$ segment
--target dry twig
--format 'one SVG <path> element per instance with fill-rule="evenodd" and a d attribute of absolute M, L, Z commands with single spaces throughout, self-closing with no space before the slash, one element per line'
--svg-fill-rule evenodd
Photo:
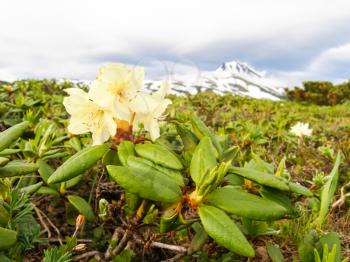
<path fill-rule="evenodd" d="M 45 213 L 39 209 L 40 208 L 35 207 L 36 212 L 38 212 L 43 216 L 45 217 L 47 221 L 50 225 L 57 233 L 57 235 L 59 242 L 62 245 L 63 244 L 61 234 L 59 230 L 53 223 Z"/>

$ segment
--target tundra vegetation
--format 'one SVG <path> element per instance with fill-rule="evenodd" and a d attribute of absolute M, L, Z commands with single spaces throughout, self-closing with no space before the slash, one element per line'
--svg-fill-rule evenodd
<path fill-rule="evenodd" d="M 345 100 L 333 106 L 316 105 L 313 101 L 274 101 L 237 97 L 228 94 L 223 96 L 208 92 L 178 97 L 167 94 L 170 87 L 164 82 L 156 93 L 148 94 L 140 91 L 144 75 L 143 69 L 114 64 L 102 67 L 90 88 L 52 80 L 26 80 L 0 84 L 0 221 L 0 261 L 194 261 L 274 261 L 331 262 L 346 261 L 350 256 L 350 103 Z"/>

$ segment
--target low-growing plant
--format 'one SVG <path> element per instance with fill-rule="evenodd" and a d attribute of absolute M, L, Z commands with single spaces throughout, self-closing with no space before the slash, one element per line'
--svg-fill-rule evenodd
<path fill-rule="evenodd" d="M 241 231 L 240 227 L 246 228 L 253 236 L 259 233 L 252 233 L 251 225 L 248 229 L 247 218 L 251 221 L 270 221 L 295 216 L 295 211 L 288 197 L 287 192 L 312 196 L 309 190 L 284 178 L 284 159 L 276 171 L 272 165 L 265 162 L 257 156 L 243 167 L 235 167 L 231 165 L 232 158 L 236 155 L 235 147 L 223 147 L 214 134 L 204 124 L 199 118 L 192 116 L 191 129 L 178 122 L 174 123 L 179 133 L 178 143 L 182 143 L 182 149 L 174 151 L 169 146 L 175 141 L 157 142 L 134 143 L 136 141 L 124 140 L 115 145 L 106 144 L 85 149 L 73 156 L 54 172 L 48 180 L 48 184 L 68 181 L 88 169 L 110 149 L 103 161 L 112 179 L 125 190 L 130 214 L 135 214 L 132 224 L 135 228 L 142 220 L 153 202 L 161 203 L 162 214 L 159 223 L 159 232 L 163 233 L 181 228 L 190 226 L 194 221 L 200 221 L 206 233 L 210 236 L 219 244 L 231 251 L 244 256 L 254 256 L 254 249 Z M 83 201 L 77 201 L 76 206 L 81 213 L 86 215 L 90 209 Z M 114 256 L 125 248 L 118 246 Z M 125 237 L 131 238 L 130 232 L 125 232 Z M 128 200 L 142 205 L 129 204 Z M 266 229 L 259 234 L 267 233 Z M 244 224 L 238 226 L 239 221 Z M 233 217 L 239 218 L 236 222 Z M 261 196 L 255 194 L 260 192 Z"/>
<path fill-rule="evenodd" d="M 301 105 L 296 102 L 257 100 L 204 93 L 185 97 L 166 97 L 168 89 L 164 82 L 158 92 L 147 94 L 139 91 L 143 78 L 143 69 L 117 65 L 103 67 L 90 89 L 53 81 L 23 81 L 0 85 L 0 114 L 0 139 L 0 228 L 2 232 L 0 236 L 0 261 L 8 259 L 20 260 L 27 254 L 35 251 L 44 261 L 68 261 L 93 257 L 97 260 L 129 261 L 150 255 L 149 260 L 158 261 L 177 253 L 173 260 L 224 261 L 242 261 L 247 257 L 261 258 L 266 241 L 276 241 L 283 249 L 271 244 L 265 245 L 272 261 L 282 261 L 284 253 L 293 252 L 294 261 L 340 261 L 342 256 L 339 236 L 334 233 L 323 233 L 330 230 L 328 215 L 343 215 L 330 208 L 334 198 L 339 198 L 343 207 L 347 205 L 342 187 L 341 198 L 337 193 L 337 183 L 345 184 L 350 152 L 346 145 L 349 114 L 345 104 L 330 108 Z M 44 230 L 39 232 L 39 221 Z M 28 223 L 34 226 L 29 231 Z M 69 93 L 62 99 L 63 92 Z M 284 246 L 293 241 L 292 246 Z"/>

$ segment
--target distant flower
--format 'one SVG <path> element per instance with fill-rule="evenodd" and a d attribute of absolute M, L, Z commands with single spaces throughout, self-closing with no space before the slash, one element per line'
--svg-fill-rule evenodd
<path fill-rule="evenodd" d="M 150 136 L 153 141 L 157 139 L 160 135 L 159 120 L 161 120 L 164 112 L 170 103 L 171 105 L 171 100 L 165 98 L 165 95 L 169 92 L 169 88 L 167 83 L 163 82 L 160 89 L 156 93 L 152 94 L 139 93 L 131 102 L 130 107 L 133 112 L 135 112 L 134 129 L 136 132 L 142 123 L 144 129 L 150 133 Z"/>
<path fill-rule="evenodd" d="M 307 123 L 298 122 L 291 128 L 290 132 L 295 135 L 299 137 L 307 136 L 311 136 L 313 130 L 310 127 L 309 129 L 309 124 Z"/>
<path fill-rule="evenodd" d="M 114 120 L 114 116 L 113 112 L 109 109 L 103 108 L 96 104 L 94 99 L 85 92 L 79 88 L 71 88 L 64 90 L 70 95 L 67 97 L 65 97 L 63 103 L 67 111 L 71 116 L 68 127 L 69 132 L 73 134 L 83 134 L 88 132 L 92 132 L 93 144 L 96 145 L 101 144 L 109 139 L 110 137 L 115 135 L 117 126 L 116 122 Z"/>
<path fill-rule="evenodd" d="M 104 108 L 111 108 L 119 119 L 130 121 L 131 114 L 129 107 L 129 103 L 136 95 L 142 86 L 144 79 L 144 69 L 141 67 L 133 67 L 122 64 L 108 64 L 100 68 L 97 75 L 97 79 L 92 84 L 88 94 L 95 98 L 98 105 Z"/>

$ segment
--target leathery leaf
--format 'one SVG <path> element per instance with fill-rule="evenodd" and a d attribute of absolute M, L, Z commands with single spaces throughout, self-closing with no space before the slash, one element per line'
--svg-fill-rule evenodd
<path fill-rule="evenodd" d="M 110 146 L 109 144 L 105 144 L 101 145 L 98 145 L 86 148 L 72 156 L 57 169 L 48 179 L 48 184 L 50 184 L 67 181 L 83 173 L 90 168 L 106 153 Z"/>
<path fill-rule="evenodd" d="M 84 199 L 78 196 L 74 195 L 71 195 L 67 196 L 68 201 L 78 210 L 80 214 L 84 215 L 88 221 L 93 221 L 94 219 L 94 214 L 91 205 Z"/>
<path fill-rule="evenodd" d="M 163 202 L 174 203 L 179 201 L 181 197 L 181 192 L 180 188 L 174 181 L 167 177 L 163 174 L 159 172 L 154 172 L 154 168 L 134 168 L 118 166 L 109 165 L 107 168 L 108 172 L 113 180 L 116 182 L 127 191 L 138 195 L 143 198 L 148 199 L 155 201 Z"/>
<path fill-rule="evenodd" d="M 215 207 L 206 205 L 201 205 L 198 209 L 200 218 L 204 228 L 207 233 L 211 237 L 220 245 L 224 247 L 233 252 L 243 256 L 252 257 L 254 256 L 254 250 L 242 233 L 236 225 L 225 212 Z"/>
<path fill-rule="evenodd" d="M 135 146 L 135 149 L 138 155 L 151 161 L 162 166 L 173 169 L 178 170 L 184 169 L 183 168 L 183 166 L 181 162 L 175 154 L 166 148 L 160 145 L 148 143 L 149 144 L 139 144 Z"/>
<path fill-rule="evenodd" d="M 268 186 L 274 188 L 284 191 L 289 191 L 290 189 L 287 183 L 283 178 L 275 176 L 262 172 L 253 169 L 247 168 L 233 167 L 233 166 L 229 168 L 228 173 L 231 173 L 236 174 L 245 178 L 256 182 L 262 185 Z"/>
<path fill-rule="evenodd" d="M 19 138 L 27 128 L 30 122 L 26 121 L 15 125 L 0 133 L 0 151 L 4 150 Z"/>
<path fill-rule="evenodd" d="M 198 145 L 195 150 L 191 161 L 190 168 L 190 174 L 194 182 L 195 182 L 198 187 L 200 183 L 202 180 L 203 182 L 203 177 L 213 169 L 217 164 L 216 158 L 215 155 L 215 150 L 209 137 L 203 137 Z"/>
<path fill-rule="evenodd" d="M 285 216 L 288 212 L 284 207 L 272 201 L 267 200 L 255 195 L 236 189 L 232 187 L 228 186 L 229 187 L 219 188 L 210 193 L 207 197 L 208 203 L 222 209 L 226 212 L 245 217 L 256 220 L 276 220 L 281 218 Z"/>

